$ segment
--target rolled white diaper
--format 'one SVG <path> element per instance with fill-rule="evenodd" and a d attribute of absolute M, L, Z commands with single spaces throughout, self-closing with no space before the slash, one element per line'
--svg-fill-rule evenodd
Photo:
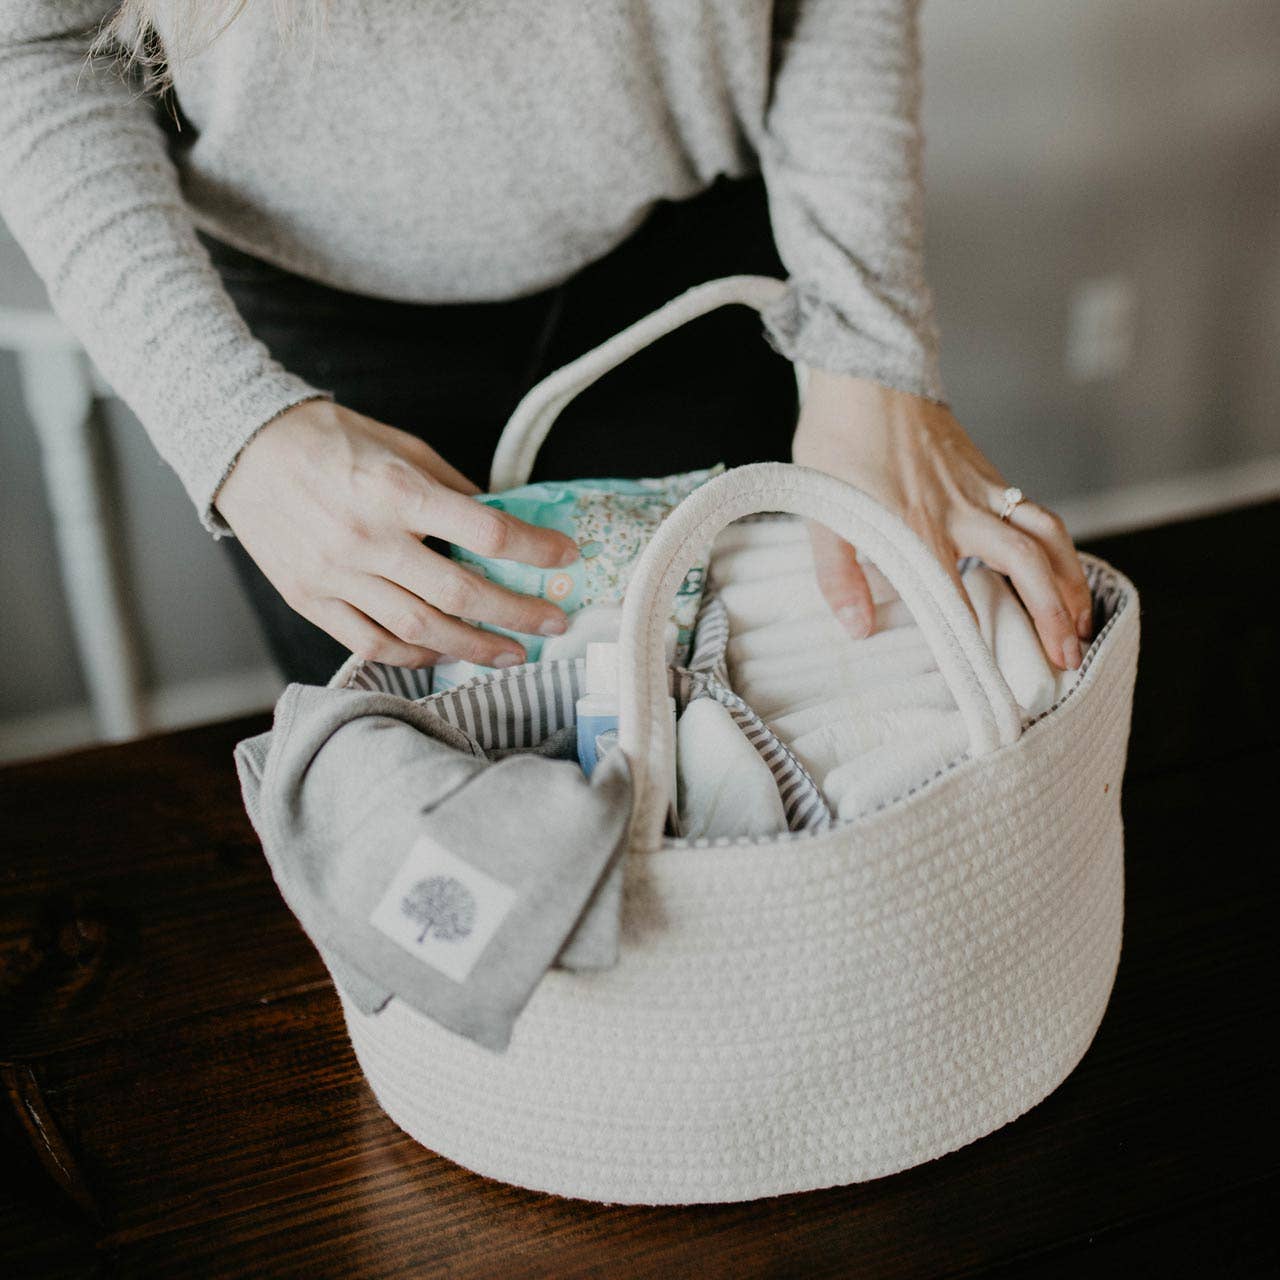
<path fill-rule="evenodd" d="M 963 574 L 965 588 L 976 613 L 981 633 L 1014 697 L 1029 718 L 1041 715 L 1061 699 L 1079 676 L 1073 671 L 1059 671 L 1048 662 L 1030 616 L 1006 579 L 986 566 L 977 566 Z"/>
<path fill-rule="evenodd" d="M 751 837 L 784 833 L 788 828 L 781 797 L 769 767 L 734 722 L 726 708 L 708 696 L 691 701 L 677 722 L 677 764 L 680 828 L 686 838 Z"/>

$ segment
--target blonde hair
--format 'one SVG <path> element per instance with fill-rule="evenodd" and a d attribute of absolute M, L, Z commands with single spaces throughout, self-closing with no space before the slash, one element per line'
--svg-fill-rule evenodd
<path fill-rule="evenodd" d="M 128 67 L 142 69 L 148 86 L 158 90 L 169 87 L 174 67 L 207 48 L 227 30 L 254 0 L 122 0 L 101 26 L 91 48 L 91 55 L 112 54 L 120 56 Z M 292 35 L 304 27 L 318 33 L 327 0 L 271 0 L 277 27 L 282 35 Z M 161 41 L 157 20 L 163 14 L 167 36 Z"/>

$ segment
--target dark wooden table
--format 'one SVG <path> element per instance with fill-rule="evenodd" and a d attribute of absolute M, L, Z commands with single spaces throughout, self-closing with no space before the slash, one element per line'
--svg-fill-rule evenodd
<path fill-rule="evenodd" d="M 1125 801 L 1128 879 L 1125 949 L 1110 1010 L 1087 1058 L 1057 1093 L 1016 1123 L 950 1157 L 874 1183 L 735 1205 L 685 1208 L 604 1207 L 531 1193 L 480 1178 L 417 1146 L 381 1114 L 357 1071 L 326 974 L 279 898 L 240 805 L 230 748 L 266 720 L 243 720 L 4 770 L 0 878 L 0 1051 L 7 1104 L 0 1108 L 0 1275 L 610 1276 L 1227 1276 L 1276 1273 L 1275 1242 L 1262 1226 L 1277 1206 L 1276 1058 L 1266 1047 L 1277 1026 L 1277 798 L 1280 794 L 1280 627 L 1275 599 L 1280 503 L 1100 542 L 1093 548 L 1130 573 L 1143 592 L 1143 650 Z"/>

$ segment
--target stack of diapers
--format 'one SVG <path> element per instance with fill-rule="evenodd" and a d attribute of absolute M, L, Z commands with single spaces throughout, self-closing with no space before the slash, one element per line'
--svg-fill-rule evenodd
<path fill-rule="evenodd" d="M 876 630 L 869 638 L 854 642 L 836 621 L 817 587 L 806 526 L 796 519 L 751 519 L 731 526 L 717 540 L 711 563 L 711 582 L 728 616 L 730 638 L 726 656 L 730 686 L 753 708 L 810 772 L 838 819 L 850 819 L 897 800 L 966 753 L 968 741 L 962 718 L 910 613 L 874 566 L 864 565 L 876 605 Z M 1032 622 L 1005 578 L 975 561 L 962 567 L 962 577 L 985 639 L 1028 721 L 1044 713 L 1067 693 L 1077 673 L 1056 671 L 1043 653 Z"/>
<path fill-rule="evenodd" d="M 381 692 L 290 685 L 278 702 L 272 731 L 237 745 L 236 760 L 245 802 L 282 895 L 316 946 L 340 991 L 364 1014 L 379 1014 L 393 998 L 493 1051 L 505 1050 L 516 1020 L 547 968 L 602 969 L 616 962 L 618 913 L 610 875 L 623 847 L 631 806 L 631 784 L 624 753 L 613 751 L 587 781 L 576 764 L 540 752 L 504 753 L 495 762 L 471 738 L 419 703 Z"/>

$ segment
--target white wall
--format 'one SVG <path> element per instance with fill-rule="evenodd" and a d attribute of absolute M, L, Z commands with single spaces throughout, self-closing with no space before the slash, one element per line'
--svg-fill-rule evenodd
<path fill-rule="evenodd" d="M 930 269 L 943 323 L 944 367 L 956 411 L 1002 466 L 1027 489 L 1051 498 L 1221 465 L 1280 452 L 1280 127 L 1280 6 L 1269 0 L 1208 4 L 1191 0 L 1147 0 L 1141 6 L 1088 1 L 936 2 L 925 9 Z M 1074 380 L 1066 368 L 1069 313 L 1075 289 L 1096 277 L 1124 280 L 1135 298 L 1132 359 L 1120 375 L 1092 382 Z"/>

